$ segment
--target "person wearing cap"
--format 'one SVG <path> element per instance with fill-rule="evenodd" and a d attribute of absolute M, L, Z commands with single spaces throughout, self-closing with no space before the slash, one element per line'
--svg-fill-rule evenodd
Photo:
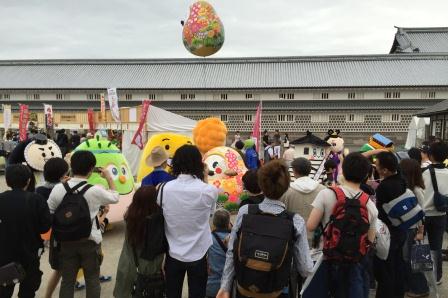
<path fill-rule="evenodd" d="M 154 170 L 142 180 L 142 186 L 156 186 L 161 183 L 171 181 L 175 178 L 164 170 L 167 165 L 167 161 L 169 157 L 167 152 L 160 146 L 158 146 L 153 148 L 150 155 L 147 157 L 146 162 L 147 165 L 154 168 Z"/>

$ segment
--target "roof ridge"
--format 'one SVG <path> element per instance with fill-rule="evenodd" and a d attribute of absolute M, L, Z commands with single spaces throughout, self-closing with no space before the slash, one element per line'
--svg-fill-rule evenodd
<path fill-rule="evenodd" d="M 426 32 L 424 33 L 433 32 L 448 32 L 448 27 L 403 27 L 395 26 L 395 28 L 400 29 L 409 33 Z"/>
<path fill-rule="evenodd" d="M 237 63 L 276 63 L 307 62 L 329 62 L 352 61 L 375 61 L 398 60 L 443 60 L 448 59 L 448 53 L 400 53 L 399 55 L 395 54 L 379 54 L 357 55 L 333 55 L 311 56 L 288 56 L 266 57 L 235 57 L 213 58 L 202 59 L 200 58 L 172 58 L 142 59 L 138 58 L 122 59 L 35 59 L 13 60 L 0 60 L 0 65 L 5 66 L 9 65 L 13 66 L 24 65 L 113 65 L 154 64 L 214 64 Z"/>

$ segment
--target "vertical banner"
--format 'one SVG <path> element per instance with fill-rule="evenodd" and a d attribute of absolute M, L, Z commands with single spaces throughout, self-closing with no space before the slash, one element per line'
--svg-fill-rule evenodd
<path fill-rule="evenodd" d="M 93 135 L 95 132 L 95 125 L 94 112 L 92 108 L 89 108 L 87 112 L 89 128 L 89 133 L 90 131 Z"/>
<path fill-rule="evenodd" d="M 141 151 L 144 147 L 142 132 L 144 126 L 147 118 L 147 116 L 151 102 L 150 100 L 146 99 L 144 101 L 143 99 L 142 109 L 139 126 L 132 140 L 131 144 L 137 145 Z"/>
<path fill-rule="evenodd" d="M 107 91 L 108 91 L 108 95 L 109 107 L 111 112 L 112 118 L 113 118 L 115 122 L 119 123 L 121 122 L 120 117 L 120 113 L 118 103 L 118 97 L 116 88 L 108 88 Z"/>
<path fill-rule="evenodd" d="M 53 118 L 53 112 L 52 105 L 44 104 L 45 125 L 47 132 L 52 130 L 54 125 Z"/>
<path fill-rule="evenodd" d="M 251 136 L 255 141 L 256 148 L 257 152 L 259 152 L 260 146 L 259 146 L 261 138 L 261 115 L 262 103 L 260 102 L 257 109 L 256 113 L 255 118 L 253 129 Z"/>
<path fill-rule="evenodd" d="M 11 126 L 12 118 L 11 105 L 7 105 L 3 104 L 3 120 L 4 124 L 5 134 L 6 136 L 6 133 Z"/>
<path fill-rule="evenodd" d="M 106 122 L 106 110 L 105 97 L 104 93 L 101 93 L 100 102 L 100 111 L 99 118 L 101 122 Z"/>
<path fill-rule="evenodd" d="M 20 141 L 25 141 L 27 138 L 27 126 L 29 119 L 29 109 L 28 105 L 20 104 L 19 126 L 19 135 Z"/>

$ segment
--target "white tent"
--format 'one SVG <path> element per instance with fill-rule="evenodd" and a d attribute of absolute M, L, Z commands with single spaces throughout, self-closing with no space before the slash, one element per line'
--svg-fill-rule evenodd
<path fill-rule="evenodd" d="M 192 132 L 197 122 L 193 120 L 170 112 L 154 106 L 150 106 L 147 118 L 147 130 L 144 134 L 144 138 L 146 141 L 152 136 L 159 133 L 175 133 L 192 137 Z M 129 130 L 123 131 L 122 150 L 123 153 L 127 159 L 131 168 L 133 174 L 136 175 L 138 170 L 142 151 L 136 145 L 130 144 L 138 126 L 138 124 Z M 136 108 L 129 108 L 129 117 L 131 122 L 136 122 L 137 113 Z"/>
<path fill-rule="evenodd" d="M 430 123 L 430 119 L 428 118 L 423 118 L 413 117 L 409 126 L 407 138 L 405 148 L 409 149 L 418 145 L 419 145 L 425 140 L 426 136 L 426 128 Z"/>

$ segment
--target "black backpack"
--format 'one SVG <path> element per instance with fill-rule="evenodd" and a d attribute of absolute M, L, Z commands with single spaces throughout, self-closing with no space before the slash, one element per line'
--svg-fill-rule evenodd
<path fill-rule="evenodd" d="M 432 186 L 433 186 L 434 194 L 433 201 L 434 199 L 434 205 L 437 211 L 442 212 L 447 212 L 448 210 L 448 196 L 443 195 L 439 192 L 438 185 L 434 168 L 433 164 L 428 167 L 431 176 Z"/>
<path fill-rule="evenodd" d="M 63 183 L 66 193 L 62 201 L 55 211 L 53 219 L 53 231 L 55 238 L 58 242 L 71 241 L 77 241 L 89 237 L 91 233 L 93 220 L 91 219 L 89 207 L 85 198 L 84 197 L 85 192 L 93 185 L 88 185 L 86 181 L 84 181 L 71 188 L 69 186 L 67 182 Z M 78 191 L 83 185 L 84 187 L 82 190 Z"/>
<path fill-rule="evenodd" d="M 242 224 L 234 244 L 234 255 L 237 286 L 238 291 L 244 296 L 249 297 L 277 297 L 281 294 L 283 289 L 288 286 L 292 263 L 293 247 L 295 241 L 293 220 L 294 214 L 285 211 L 277 215 L 262 212 L 257 205 L 248 205 L 248 213 L 243 216 Z"/>
<path fill-rule="evenodd" d="M 163 213 L 163 190 L 166 183 L 160 185 L 158 190 L 158 194 L 160 194 L 160 208 L 155 212 L 149 216 L 146 217 L 145 222 L 145 237 L 142 250 L 140 257 L 146 260 L 151 261 L 161 254 L 168 252 L 168 244 L 165 233 L 165 221 Z"/>

